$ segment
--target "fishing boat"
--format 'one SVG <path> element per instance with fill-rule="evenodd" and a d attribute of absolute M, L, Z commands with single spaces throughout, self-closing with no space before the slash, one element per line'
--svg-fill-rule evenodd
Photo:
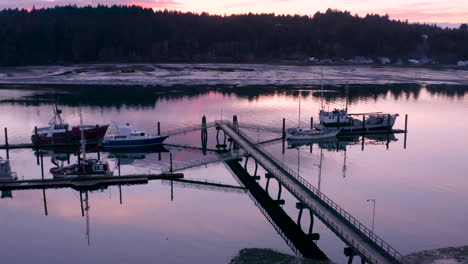
<path fill-rule="evenodd" d="M 126 148 L 145 147 L 149 147 L 159 145 L 163 143 L 167 136 L 156 136 L 150 135 L 143 131 L 137 131 L 132 128 L 129 124 L 124 125 L 120 125 L 114 124 L 115 128 L 115 134 L 110 134 L 105 136 L 100 146 L 111 149 L 112 148 Z"/>
<path fill-rule="evenodd" d="M 342 132 L 349 132 L 359 130 L 377 130 L 392 129 L 399 114 L 391 114 L 379 112 L 365 113 L 348 113 L 348 94 L 349 88 L 346 84 L 346 97 L 344 110 L 336 108 L 331 111 L 325 111 L 323 97 L 323 71 L 321 74 L 321 106 L 319 114 L 319 118 L 320 124 L 316 126 L 317 129 L 322 130 L 326 128 L 340 128 Z M 355 118 L 352 116 L 364 116 L 364 120 Z"/>
<path fill-rule="evenodd" d="M 32 144 L 45 145 L 76 142 L 78 142 L 81 138 L 81 132 L 83 132 L 85 137 L 88 139 L 88 142 L 93 141 L 97 141 L 97 139 L 103 138 L 108 128 L 108 125 L 87 125 L 69 126 L 61 117 L 62 110 L 58 108 L 58 105 L 55 105 L 53 111 L 54 115 L 50 121 L 48 126 L 37 128 L 32 131 L 33 135 L 31 137 Z"/>
<path fill-rule="evenodd" d="M 308 129 L 296 128 L 291 128 L 287 130 L 287 140 L 319 140 L 336 137 L 336 136 L 340 131 L 340 129 L 322 129 L 320 130 L 315 128 Z"/>
<path fill-rule="evenodd" d="M 358 130 L 363 130 L 363 128 L 366 130 L 379 130 L 392 129 L 399 114 L 385 114 L 380 112 L 370 113 L 349 114 L 347 109 L 335 109 L 332 111 L 327 111 L 321 110 L 319 114 L 320 125 L 316 127 L 319 129 L 335 127 L 340 128 L 344 132 L 348 132 Z M 351 117 L 354 116 L 365 116 L 364 125 L 362 120 Z"/>
<path fill-rule="evenodd" d="M 78 162 L 74 164 L 68 166 L 62 167 L 55 167 L 50 169 L 50 173 L 56 178 L 81 177 L 109 176 L 111 176 L 112 172 L 107 161 L 103 161 L 95 159 L 86 159 L 86 144 L 85 129 L 80 130 L 81 140 L 81 153 L 82 157 L 78 156 Z M 81 118 L 81 112 L 80 115 L 80 123 L 82 123 Z"/>

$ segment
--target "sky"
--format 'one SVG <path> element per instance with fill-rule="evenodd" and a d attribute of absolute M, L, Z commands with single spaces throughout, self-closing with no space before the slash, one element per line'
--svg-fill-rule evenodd
<path fill-rule="evenodd" d="M 348 10 L 353 14 L 357 14 L 362 16 L 368 13 L 381 14 L 387 14 L 393 19 L 407 20 L 411 22 L 415 22 L 436 23 L 442 25 L 457 25 L 468 22 L 468 0 L 395 0 L 391 1 L 385 0 L 306 0 L 190 0 L 0 0 L 0 9 L 7 8 L 16 8 L 49 7 L 57 5 L 65 5 L 69 4 L 84 5 L 91 5 L 104 4 L 108 5 L 117 4 L 135 4 L 153 8 L 154 9 L 164 9 L 197 12 L 207 12 L 213 14 L 218 14 L 249 13 L 247 12 L 260 13 L 291 14 L 312 15 L 318 11 L 324 11 L 328 8 L 333 8 L 341 10 Z"/>

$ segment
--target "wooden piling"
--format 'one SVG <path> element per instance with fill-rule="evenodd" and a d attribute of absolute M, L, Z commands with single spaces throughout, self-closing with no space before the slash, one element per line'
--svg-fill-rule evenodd
<path fill-rule="evenodd" d="M 38 141 L 38 132 L 37 127 L 36 125 L 34 129 L 35 135 L 35 142 L 32 142 L 36 145 Z"/>
<path fill-rule="evenodd" d="M 5 126 L 4 130 L 5 134 L 5 144 L 6 154 L 6 158 L 9 159 L 9 150 L 8 135 L 7 129 Z"/>
<path fill-rule="evenodd" d="M 286 138 L 286 131 L 285 122 L 285 118 L 283 118 L 282 129 L 282 139 L 285 140 Z"/>
<path fill-rule="evenodd" d="M 365 115 L 363 115 L 362 122 L 362 129 L 364 135 L 365 129 Z"/>
<path fill-rule="evenodd" d="M 407 132 L 407 128 L 408 118 L 408 114 L 405 114 L 405 130 L 404 128 L 405 134 Z"/>
<path fill-rule="evenodd" d="M 311 117 L 310 122 L 310 128 L 313 129 L 313 117 Z"/>
<path fill-rule="evenodd" d="M 7 150 L 9 148 L 8 139 L 8 132 L 6 127 L 4 128 L 5 138 L 5 144 Z"/>
<path fill-rule="evenodd" d="M 389 114 L 387 114 L 387 132 L 390 133 L 391 129 L 390 121 L 391 115 Z"/>
<path fill-rule="evenodd" d="M 172 153 L 168 153 L 170 154 L 170 172 L 172 175 L 173 171 L 173 166 L 172 157 Z"/>
<path fill-rule="evenodd" d="M 158 120 L 157 125 L 157 133 L 159 137 L 160 135 L 160 123 Z"/>

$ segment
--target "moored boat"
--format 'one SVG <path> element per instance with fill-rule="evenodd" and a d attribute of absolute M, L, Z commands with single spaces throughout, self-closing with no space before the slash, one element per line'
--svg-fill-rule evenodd
<path fill-rule="evenodd" d="M 111 176 L 112 172 L 107 161 L 103 161 L 95 159 L 86 159 L 86 139 L 84 129 L 80 129 L 81 143 L 81 150 L 82 158 L 78 156 L 78 162 L 74 164 L 68 166 L 62 167 L 58 166 L 50 169 L 50 173 L 56 178 L 75 177 L 84 177 L 107 176 Z M 81 112 L 80 115 L 80 123 L 82 124 L 81 117 Z M 80 127 L 84 127 L 82 125 Z"/>
<path fill-rule="evenodd" d="M 373 113 L 351 114 L 348 113 L 347 109 L 335 109 L 332 111 L 327 111 L 321 110 L 319 114 L 320 125 L 316 127 L 319 129 L 328 128 L 332 127 L 341 129 L 341 131 L 346 132 L 365 129 L 366 130 L 379 130 L 392 129 L 399 114 L 386 114 L 379 112 Z M 356 115 L 365 116 L 364 125 L 362 120 L 351 117 Z"/>
<path fill-rule="evenodd" d="M 159 145 L 163 143 L 167 136 L 156 136 L 150 135 L 143 131 L 138 131 L 134 130 L 129 124 L 125 125 L 115 125 L 116 132 L 113 134 L 106 135 L 100 145 L 104 148 L 126 148 L 145 147 L 149 147 Z"/>
<path fill-rule="evenodd" d="M 108 128 L 108 125 L 85 125 L 69 126 L 61 117 L 62 110 L 56 105 L 54 108 L 54 114 L 53 118 L 49 122 L 49 126 L 37 128 L 32 131 L 33 135 L 31 136 L 31 140 L 33 144 L 42 145 L 48 145 L 65 143 L 78 142 L 81 138 L 81 132 L 83 132 L 86 139 L 90 142 L 96 141 L 101 138 L 103 138 Z"/>
<path fill-rule="evenodd" d="M 286 135 L 287 140 L 319 140 L 323 139 L 336 137 L 336 136 L 340 131 L 340 129 L 325 129 L 321 130 L 314 128 L 310 129 L 294 128 L 289 128 Z"/>
<path fill-rule="evenodd" d="M 73 177 L 86 176 L 84 177 L 106 176 L 110 176 L 113 174 L 110 170 L 109 165 L 106 161 L 102 161 L 95 159 L 80 159 L 78 163 L 63 167 L 55 167 L 50 169 L 51 174 L 56 178 Z"/>

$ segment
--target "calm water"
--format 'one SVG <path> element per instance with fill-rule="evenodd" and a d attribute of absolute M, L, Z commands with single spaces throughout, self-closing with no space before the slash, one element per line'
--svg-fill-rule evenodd
<path fill-rule="evenodd" d="M 372 87 L 352 86 L 349 101 L 352 112 L 384 111 L 401 113 L 394 128 L 404 128 L 404 113 L 409 115 L 407 146 L 404 150 L 404 134 L 398 134 L 388 140 L 384 137 L 365 139 L 364 150 L 358 136 L 343 142 L 317 145 L 289 146 L 282 155 L 282 142 L 267 143 L 268 149 L 357 218 L 370 227 L 372 222 L 372 205 L 366 199 L 376 199 L 375 232 L 404 254 L 439 247 L 468 245 L 468 208 L 466 204 L 468 197 L 468 143 L 466 134 L 468 108 L 467 89 L 458 87 L 405 85 L 395 86 L 383 85 Z M 79 192 L 71 189 L 49 189 L 45 191 L 48 216 L 45 212 L 42 190 L 12 191 L 12 198 L 0 199 L 0 250 L 3 261 L 13 263 L 35 262 L 42 263 L 82 263 L 86 261 L 108 263 L 227 263 L 243 248 L 268 248 L 289 254 L 295 254 L 245 191 L 231 188 L 215 188 L 202 185 L 174 183 L 172 194 L 170 182 L 156 180 L 144 185 L 124 186 L 89 192 L 89 226 L 81 213 Z M 59 94 L 65 119 L 71 124 L 78 124 L 82 113 L 85 123 L 102 124 L 114 121 L 131 123 L 134 127 L 153 132 L 159 120 L 164 131 L 200 123 L 204 114 L 209 121 L 232 118 L 235 113 L 241 122 L 280 127 L 282 117 L 286 118 L 288 126 L 297 126 L 299 95 L 301 99 L 301 126 L 307 126 L 312 116 L 316 121 L 320 100 L 317 91 L 304 87 L 300 89 L 276 89 L 272 87 L 222 88 L 187 87 L 162 89 L 109 87 L 105 88 L 56 86 L 52 88 L 40 87 L 0 89 L 0 127 L 8 127 L 10 143 L 27 143 L 34 126 L 45 125 L 51 117 L 53 104 Z M 168 152 L 158 153 L 138 152 L 121 155 L 121 174 L 156 173 L 168 168 Z M 184 170 L 185 178 L 239 186 L 238 182 L 223 163 L 214 163 L 205 166 Z M 9 151 L 12 168 L 20 178 L 41 178 L 41 173 L 34 151 L 28 148 Z M 343 243 L 317 219 L 313 230 L 321 235 L 317 244 L 334 262 L 344 263 Z M 167 146 L 167 151 L 173 152 L 175 168 L 216 159 L 217 155 L 210 151 L 204 156 L 201 151 Z M 200 146 L 200 131 L 168 138 L 167 143 Z M 49 151 L 43 156 L 45 177 L 50 178 L 51 159 L 54 155 L 66 164 L 67 152 Z M 326 93 L 326 105 L 330 108 L 344 106 L 344 92 L 331 90 Z M 295 220 L 298 214 L 293 197 L 284 188 L 281 197 L 287 202 L 281 207 Z M 275 133 L 245 130 L 254 139 L 265 140 L 277 137 Z M 208 148 L 216 148 L 216 130 L 210 128 Z M 117 161 L 114 154 L 100 153 L 116 169 Z M 272 198 L 278 194 L 277 184 L 273 180 L 268 187 Z M 310 216 L 306 213 L 302 220 L 303 229 L 308 230 Z M 265 188 L 266 182 L 263 176 L 258 183 Z M 254 163 L 248 165 L 249 172 L 254 173 Z M 69 154 L 72 163 L 77 157 Z M 259 176 L 266 172 L 260 168 Z"/>

